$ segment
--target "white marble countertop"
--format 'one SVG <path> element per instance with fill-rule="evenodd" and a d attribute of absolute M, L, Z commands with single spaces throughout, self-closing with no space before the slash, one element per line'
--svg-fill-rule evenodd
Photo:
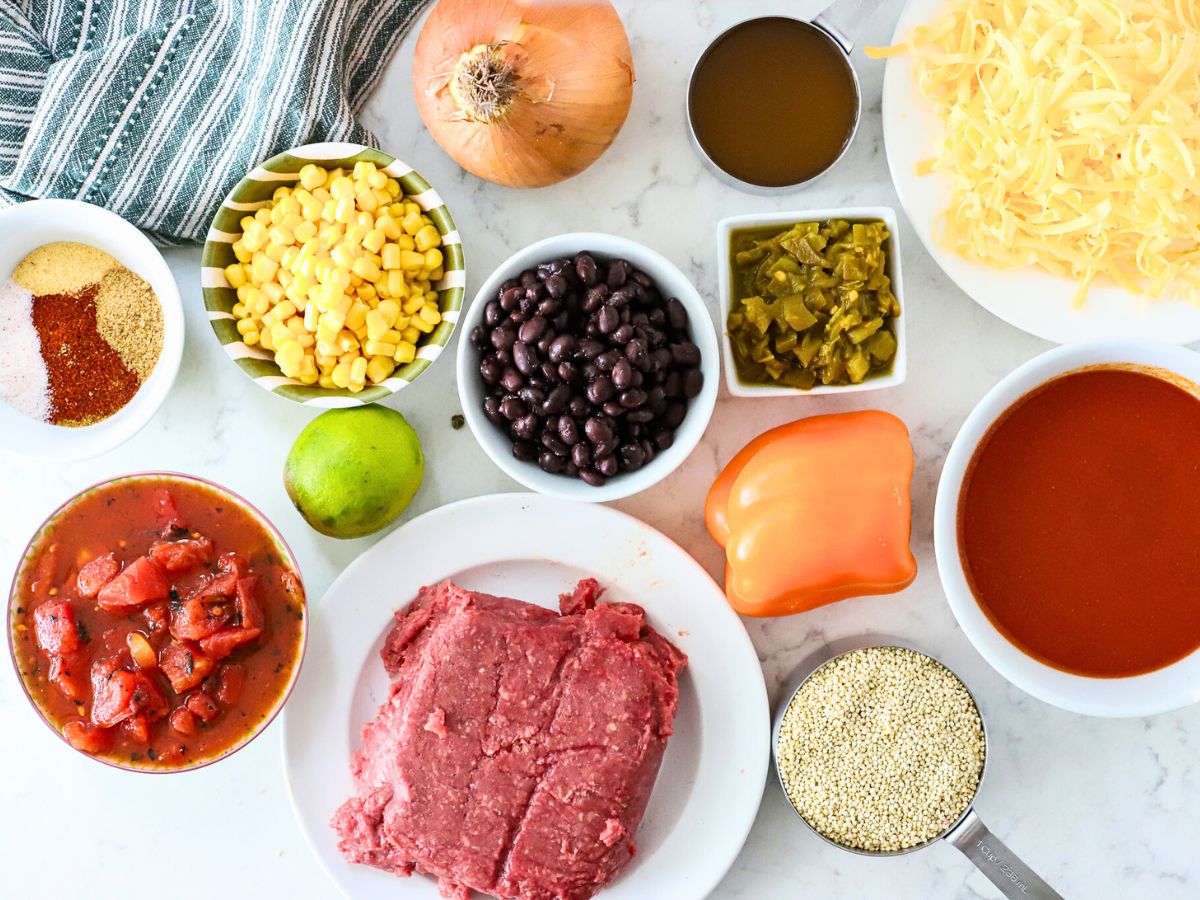
<path fill-rule="evenodd" d="M 702 497 L 722 464 L 765 428 L 811 414 L 877 405 L 901 415 L 911 430 L 917 461 L 913 490 L 913 546 L 921 568 L 915 584 L 899 595 L 850 600 L 787 619 L 747 621 L 774 699 L 790 667 L 824 641 L 868 631 L 895 634 L 931 650 L 962 675 L 978 696 L 990 726 L 990 766 L 976 807 L 996 832 L 1068 898 L 1200 897 L 1200 866 L 1194 844 L 1200 828 L 1200 707 L 1147 719 L 1116 721 L 1085 718 L 1056 710 L 1008 686 L 975 652 L 955 624 L 937 581 L 931 535 L 934 490 L 947 447 L 970 408 L 998 378 L 1050 345 L 1016 331 L 976 306 L 940 273 L 901 216 L 909 338 L 909 374 L 902 388 L 836 399 L 733 400 L 723 391 L 705 440 L 678 472 L 646 493 L 616 504 L 676 539 L 719 578 L 722 558 L 702 527 Z M 864 90 L 863 125 L 847 157 L 817 187 L 778 198 L 750 197 L 723 186 L 702 168 L 685 135 L 684 98 L 689 67 L 709 38 L 752 13 L 811 14 L 821 0 L 617 0 L 632 41 L 638 77 L 631 114 L 615 145 L 585 174 L 553 188 L 520 192 L 489 185 L 457 169 L 420 126 L 409 88 L 410 35 L 369 104 L 366 119 L 386 149 L 416 166 L 438 187 L 454 213 L 465 241 L 471 292 L 507 254 L 544 235 L 573 230 L 614 231 L 645 242 L 678 264 L 716 311 L 716 221 L 741 212 L 898 203 L 887 172 L 879 124 L 881 65 L 854 54 Z M 165 888 L 174 900 L 194 898 L 333 898 L 338 894 L 310 856 L 290 809 L 280 758 L 278 722 L 246 749 L 216 767 L 160 779 L 124 773 L 88 761 L 57 740 L 29 710 L 10 666 L 0 669 L 0 894 L 25 900 L 129 897 Z M 320 537 L 306 526 L 285 497 L 280 471 L 288 446 L 313 413 L 258 389 L 230 364 L 209 331 L 200 295 L 197 247 L 167 252 L 184 299 L 188 336 L 180 378 L 152 424 L 126 445 L 98 459 L 59 467 L 11 456 L 0 459 L 0 569 L 9 573 L 30 534 L 52 507 L 91 482 L 129 471 L 166 468 L 206 475 L 251 498 L 279 525 L 299 557 L 311 597 L 318 599 L 336 574 L 375 539 L 340 542 Z M 793 819 L 780 790 L 772 781 L 745 849 L 714 896 L 723 900 L 803 897 L 904 900 L 999 896 L 949 845 L 883 861 L 858 857 L 825 845 Z M 431 461 L 424 485 L 404 518 L 465 496 L 519 489 L 488 461 L 467 430 L 451 430 L 450 417 L 459 410 L 450 353 L 392 403 L 417 427 Z M 865 43 L 887 43 L 904 0 L 888 0 L 863 30 Z"/>

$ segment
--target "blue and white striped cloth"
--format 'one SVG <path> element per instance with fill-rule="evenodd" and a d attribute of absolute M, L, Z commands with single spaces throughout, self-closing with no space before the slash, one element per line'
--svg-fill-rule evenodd
<path fill-rule="evenodd" d="M 394 49 L 425 0 L 0 0 L 0 207 L 37 196 L 77 198 L 109 208 L 162 241 L 201 240 L 223 196 L 255 164 L 289 147 L 325 140 L 374 144 L 371 134 L 354 119 Z"/>

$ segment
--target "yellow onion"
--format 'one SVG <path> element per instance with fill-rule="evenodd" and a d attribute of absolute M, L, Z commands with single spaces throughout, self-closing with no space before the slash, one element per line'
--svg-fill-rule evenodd
<path fill-rule="evenodd" d="M 629 111 L 634 75 L 630 46 L 620 18 L 607 0 L 439 0 L 419 35 L 413 59 L 413 86 L 420 115 L 435 140 L 459 165 L 483 179 L 511 187 L 542 187 L 573 176 L 594 162 L 616 137 Z"/>

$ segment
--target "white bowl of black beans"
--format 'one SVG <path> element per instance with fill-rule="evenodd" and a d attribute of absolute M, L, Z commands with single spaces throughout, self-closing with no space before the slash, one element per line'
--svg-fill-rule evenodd
<path fill-rule="evenodd" d="M 544 239 L 510 256 L 483 284 L 463 318 L 457 361 L 457 382 L 465 418 L 482 448 L 501 469 L 530 490 L 567 499 L 601 502 L 624 498 L 652 486 L 674 471 L 697 445 L 711 417 L 717 396 L 720 352 L 710 315 L 697 291 L 679 269 L 655 251 L 628 238 L 600 233 L 571 233 Z"/>

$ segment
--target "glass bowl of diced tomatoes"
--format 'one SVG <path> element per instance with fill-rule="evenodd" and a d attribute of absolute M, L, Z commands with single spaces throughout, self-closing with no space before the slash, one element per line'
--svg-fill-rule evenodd
<path fill-rule="evenodd" d="M 12 581 L 8 616 L 10 654 L 27 695 L 43 720 L 73 748 L 109 765 L 141 772 L 176 772 L 208 765 L 234 753 L 260 733 L 284 705 L 299 673 L 307 636 L 307 601 L 296 560 L 278 530 L 251 503 L 219 485 L 197 477 L 171 473 L 140 473 L 104 481 L 74 496 L 50 515 L 28 544 Z"/>

